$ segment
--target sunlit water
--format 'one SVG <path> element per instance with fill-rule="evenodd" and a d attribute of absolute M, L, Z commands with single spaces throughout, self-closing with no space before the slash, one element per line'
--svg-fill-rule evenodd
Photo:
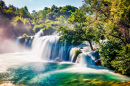
<path fill-rule="evenodd" d="M 109 81 L 107 82 L 113 81 L 117 82 L 124 81 L 130 81 L 130 78 L 128 77 L 116 74 L 106 68 L 98 66 L 91 66 L 87 67 L 82 65 L 76 64 L 69 62 L 62 62 L 56 63 L 58 62 L 50 61 L 46 62 L 32 57 L 29 52 L 18 52 L 16 53 L 4 54 L 0 55 L 0 82 L 5 81 L 14 81 L 14 84 L 18 85 L 23 84 L 21 85 L 34 86 L 86 86 L 84 85 L 88 86 L 87 83 L 87 82 L 82 81 L 85 79 L 95 80 Z M 98 85 L 93 85 L 96 86 Z"/>

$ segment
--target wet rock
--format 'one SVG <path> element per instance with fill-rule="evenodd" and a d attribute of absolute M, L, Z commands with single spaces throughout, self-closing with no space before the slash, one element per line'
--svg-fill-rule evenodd
<path fill-rule="evenodd" d="M 55 62 L 61 62 L 61 60 L 58 56 L 55 60 Z"/>
<path fill-rule="evenodd" d="M 99 58 L 98 60 L 95 61 L 95 65 L 101 66 L 101 62 Z"/>

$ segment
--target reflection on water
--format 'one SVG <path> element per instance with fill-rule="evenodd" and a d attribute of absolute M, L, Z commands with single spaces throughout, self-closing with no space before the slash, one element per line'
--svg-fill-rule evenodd
<path fill-rule="evenodd" d="M 92 82 L 94 82 L 93 86 L 102 85 L 107 83 L 109 86 L 108 82 L 109 82 L 113 83 L 111 81 L 119 82 L 126 79 L 125 77 L 123 80 L 123 77 L 111 74 L 107 72 L 101 73 L 94 73 L 94 71 L 97 69 L 92 69 L 93 72 L 85 72 L 81 73 L 82 72 L 76 72 L 75 67 L 80 68 L 81 68 L 82 71 L 82 68 L 78 66 L 75 66 L 75 64 L 64 64 L 49 62 L 32 62 L 24 64 L 18 66 L 14 66 L 8 69 L 6 73 L 1 73 L 0 76 L 1 77 L 0 79 L 1 83 L 3 81 L 14 81 L 14 84 L 23 84 L 29 86 L 83 86 L 87 85 L 86 86 L 91 84 L 92 86 Z M 86 71 L 90 69 L 92 68 L 89 68 L 84 71 Z M 97 84 L 97 85 L 95 84 L 96 82 Z M 81 69 L 77 69 L 79 70 Z M 85 67 L 84 68 L 85 70 Z"/>

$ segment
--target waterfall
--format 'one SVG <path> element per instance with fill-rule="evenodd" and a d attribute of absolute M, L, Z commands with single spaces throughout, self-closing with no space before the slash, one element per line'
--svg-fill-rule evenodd
<path fill-rule="evenodd" d="M 52 60 L 59 59 L 63 61 L 69 61 L 74 62 L 73 59 L 74 61 L 74 56 L 75 50 L 79 49 L 83 52 L 77 56 L 79 57 L 77 57 L 75 62 L 80 63 L 78 64 L 89 65 L 95 65 L 95 61 L 97 60 L 97 55 L 96 53 L 98 52 L 92 52 L 90 49 L 90 47 L 88 43 L 87 42 L 80 44 L 82 45 L 76 46 L 70 45 L 66 42 L 64 43 L 60 41 L 60 36 L 56 35 L 52 35 L 44 36 L 42 31 L 40 31 L 35 35 L 32 45 L 32 53 L 34 57 L 44 60 Z"/>
<path fill-rule="evenodd" d="M 60 36 L 53 35 L 47 36 L 39 35 L 42 34 L 41 30 L 40 32 L 37 33 L 39 34 L 36 34 L 33 41 L 32 48 L 33 56 L 34 56 L 41 59 L 46 60 L 55 60 L 58 56 L 61 60 L 65 61 L 69 61 L 70 60 L 69 55 L 70 50 L 72 46 L 67 44 L 68 43 L 64 43 L 60 41 Z"/>

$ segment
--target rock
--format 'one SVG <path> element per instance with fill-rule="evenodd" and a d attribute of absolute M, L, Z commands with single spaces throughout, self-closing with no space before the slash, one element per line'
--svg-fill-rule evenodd
<path fill-rule="evenodd" d="M 101 66 L 101 62 L 99 58 L 98 60 L 95 61 L 95 65 Z"/>
<path fill-rule="evenodd" d="M 55 62 L 61 62 L 61 60 L 58 56 L 55 60 Z"/>
<path fill-rule="evenodd" d="M 84 82 L 90 82 L 92 80 L 88 79 L 83 79 Z"/>

